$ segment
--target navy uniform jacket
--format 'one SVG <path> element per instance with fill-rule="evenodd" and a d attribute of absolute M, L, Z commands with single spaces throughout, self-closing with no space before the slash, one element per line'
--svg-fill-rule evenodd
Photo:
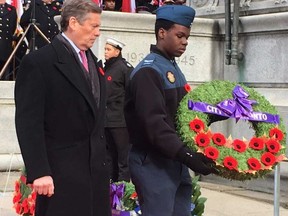
<path fill-rule="evenodd" d="M 54 16 L 59 15 L 60 15 L 62 6 L 58 1 L 54 1 L 50 4 L 46 4 L 40 0 L 35 0 L 35 15 L 36 23 L 40 24 L 37 26 L 46 37 L 51 41 L 52 38 L 59 33 L 59 29 L 57 24 L 54 20 Z M 31 3 L 29 7 L 26 11 L 25 10 L 21 17 L 20 24 L 23 29 L 26 29 L 29 24 L 30 24 L 32 16 L 32 10 L 33 8 Z M 36 33 L 36 39 L 35 44 L 37 48 L 39 48 L 46 45 L 49 42 L 46 42 L 45 38 L 44 40 L 40 34 Z M 28 34 L 27 35 L 27 40 L 30 41 L 32 36 L 32 31 L 29 30 Z"/>
<path fill-rule="evenodd" d="M 124 114 L 124 110 L 125 90 L 128 83 L 129 76 L 133 69 L 133 66 L 129 63 L 120 55 L 119 57 L 112 58 L 105 62 L 105 66 L 106 90 L 107 95 L 106 108 L 106 120 L 105 127 L 126 127 L 126 124 Z"/>
<path fill-rule="evenodd" d="M 148 151 L 160 152 L 160 154 L 170 158 L 175 158 L 176 154 L 184 145 L 177 135 L 175 127 L 175 118 L 179 103 L 186 93 L 185 86 L 187 83 L 184 76 L 174 60 L 169 60 L 155 47 L 149 55 L 145 57 L 132 72 L 130 76 L 130 80 L 126 95 L 125 110 L 125 116 L 131 142 L 135 147 L 141 150 Z"/>
<path fill-rule="evenodd" d="M 12 46 L 13 36 L 16 30 L 17 22 L 17 13 L 15 7 L 6 3 L 4 4 L 0 4 L 0 51 L 1 49 L 0 56 L 0 62 L 5 62 L 9 57 L 12 52 Z"/>

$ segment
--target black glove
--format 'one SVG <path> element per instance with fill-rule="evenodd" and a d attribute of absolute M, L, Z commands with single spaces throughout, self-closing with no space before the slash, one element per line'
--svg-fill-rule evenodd
<path fill-rule="evenodd" d="M 204 174 L 202 175 L 207 175 L 212 173 L 216 174 L 219 172 L 218 171 L 215 167 L 216 163 L 211 159 L 207 157 L 203 154 L 202 153 L 194 152 L 187 148 L 188 147 L 184 147 L 180 149 L 176 155 L 176 159 L 183 163 L 184 164 L 192 170 L 197 173 Z"/>

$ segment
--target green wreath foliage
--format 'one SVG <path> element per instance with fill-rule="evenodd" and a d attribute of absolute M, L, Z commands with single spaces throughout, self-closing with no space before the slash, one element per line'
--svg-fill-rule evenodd
<path fill-rule="evenodd" d="M 279 114 L 275 107 L 263 96 L 261 95 L 253 89 L 238 83 L 226 81 L 215 80 L 201 85 L 189 92 L 187 94 L 180 103 L 177 114 L 177 130 L 182 140 L 188 147 L 194 151 L 202 151 L 204 150 L 198 147 L 195 141 L 196 132 L 192 130 L 189 125 L 192 120 L 197 119 L 201 120 L 205 126 L 204 133 L 213 133 L 208 127 L 212 123 L 211 119 L 215 119 L 215 115 L 207 114 L 202 112 L 194 111 L 188 109 L 188 100 L 192 100 L 194 102 L 204 102 L 211 105 L 215 105 L 224 100 L 233 99 L 232 92 L 236 85 L 241 86 L 249 95 L 249 100 L 255 100 L 259 104 L 253 105 L 253 112 L 264 112 L 272 114 Z M 254 178 L 262 177 L 271 171 L 278 162 L 285 159 L 285 154 L 286 132 L 282 119 L 280 117 L 280 124 L 276 125 L 271 123 L 262 122 L 248 121 L 255 133 L 254 137 L 266 139 L 265 137 L 269 137 L 269 131 L 276 128 L 283 132 L 283 139 L 279 141 L 281 148 L 275 155 L 277 159 L 275 163 L 271 166 L 261 165 L 261 169 L 252 171 L 247 162 L 247 159 L 252 157 L 260 160 L 261 156 L 268 151 L 266 146 L 261 150 L 256 150 L 249 147 L 243 152 L 239 152 L 230 147 L 215 145 L 211 139 L 209 145 L 218 149 L 219 151 L 219 156 L 216 160 L 216 167 L 219 171 L 219 175 L 222 177 L 233 180 L 248 180 Z M 223 159 L 228 156 L 231 156 L 238 161 L 238 165 L 237 169 L 227 169 L 227 167 L 223 166 Z"/>

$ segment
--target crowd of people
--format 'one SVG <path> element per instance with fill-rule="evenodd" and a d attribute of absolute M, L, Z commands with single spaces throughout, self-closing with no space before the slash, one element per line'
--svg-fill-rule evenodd
<path fill-rule="evenodd" d="M 64 0 L 23 0 L 23 6 L 24 10 L 23 14 L 17 15 L 15 7 L 7 3 L 6 0 L 0 0 L 0 45 L 0 49 L 4 50 L 0 55 L 0 71 L 2 70 L 7 61 L 18 42 L 20 43 L 15 53 L 6 67 L 4 73 L 0 75 L 0 80 L 15 80 L 19 65 L 23 56 L 29 52 L 42 47 L 50 42 L 53 37 L 59 33 L 59 28 L 53 17 L 60 14 Z M 186 3 L 186 0 L 165 0 L 161 1 L 153 0 L 135 0 L 135 13 L 149 13 L 154 14 L 156 10 L 159 6 L 175 4 L 176 5 L 181 5 Z M 116 11 L 121 12 L 122 8 L 123 0 L 102 0 L 104 1 L 93 0 L 97 2 L 102 10 L 109 11 Z M 29 28 L 25 37 L 19 42 L 23 34 L 27 28 Z"/>
<path fill-rule="evenodd" d="M 21 16 L 17 15 L 15 7 L 9 4 L 4 0 L 0 0 L 0 38 L 0 49 L 5 51 L 0 54 L 1 56 L 0 69 L 1 71 L 18 42 L 20 43 L 13 57 L 13 61 L 10 62 L 1 77 L 2 80 L 15 80 L 17 69 L 20 64 L 21 60 L 29 51 L 38 49 L 49 43 L 52 38 L 60 32 L 57 24 L 54 19 L 54 16 L 60 15 L 63 2 L 58 0 L 36 0 L 32 3 L 31 1 L 24 1 L 23 6 L 24 10 Z M 25 36 L 21 42 L 20 39 L 27 28 L 26 38 Z"/>

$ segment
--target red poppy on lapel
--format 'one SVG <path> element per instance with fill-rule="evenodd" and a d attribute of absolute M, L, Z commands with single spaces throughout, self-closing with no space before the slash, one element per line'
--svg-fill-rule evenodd
<path fill-rule="evenodd" d="M 104 76 L 104 72 L 103 68 L 99 67 L 99 71 L 102 76 Z"/>

